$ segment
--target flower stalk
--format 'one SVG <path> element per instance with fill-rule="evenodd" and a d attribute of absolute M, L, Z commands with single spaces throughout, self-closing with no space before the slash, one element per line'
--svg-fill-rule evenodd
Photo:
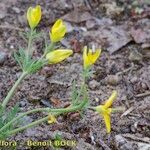
<path fill-rule="evenodd" d="M 31 113 L 42 112 L 54 113 L 55 116 L 57 116 L 61 114 L 72 112 L 78 111 L 83 109 L 82 108 L 85 106 L 86 102 L 87 104 L 87 99 L 84 99 L 81 104 L 77 105 L 78 106 L 73 106 L 66 108 L 55 109 L 47 108 L 39 108 L 31 110 L 21 114 L 17 117 L 12 120 L 0 129 L 0 133 L 5 129 L 11 125 L 13 123 L 14 123 L 25 116 L 31 114 Z M 47 120 L 48 120 L 48 116 L 46 117 L 45 117 L 36 121 L 33 122 L 27 125 L 13 130 L 6 134 L 10 135 L 13 134 L 14 134 L 18 132 L 22 131 L 28 128 L 30 128 L 43 122 Z"/>
<path fill-rule="evenodd" d="M 55 116 L 66 113 L 71 112 L 79 111 L 82 110 L 87 103 L 88 102 L 87 91 L 85 82 L 86 76 L 85 72 L 84 74 L 85 76 L 83 77 L 84 81 L 82 86 L 81 87 L 79 97 L 78 95 L 77 100 L 79 99 L 82 94 L 83 94 L 83 101 L 79 104 L 74 106 L 72 105 L 66 108 L 54 109 L 48 108 L 50 107 L 46 108 L 39 108 L 28 111 L 21 114 L 13 119 L 0 129 L 0 134 L 3 131 L 12 124 L 14 123 L 25 116 L 33 113 L 40 112 L 54 113 Z M 28 128 L 32 127 L 41 123 L 47 120 L 48 120 L 48 116 L 33 122 L 25 126 L 21 127 L 18 128 L 11 131 L 7 133 L 9 135 L 14 134 L 18 132 L 22 131 Z"/>
<path fill-rule="evenodd" d="M 82 72 L 83 82 L 79 90 L 75 87 L 73 91 L 72 102 L 69 107 L 65 108 L 52 109 L 48 107 L 49 108 L 38 108 L 21 113 L 8 121 L 6 123 L 4 118 L 4 125 L 0 129 L 0 139 L 1 135 L 5 134 L 8 136 L 15 134 L 24 130 L 32 127 L 46 121 L 51 124 L 52 123 L 57 123 L 56 116 L 62 115 L 65 113 L 75 112 L 78 111 L 82 111 L 89 108 L 94 110 L 98 112 L 99 114 L 103 116 L 108 134 L 111 130 L 111 126 L 110 117 L 111 113 L 122 111 L 123 109 L 122 107 L 114 108 L 110 108 L 113 102 L 117 95 L 117 93 L 115 90 L 113 93 L 105 103 L 104 105 L 100 105 L 95 107 L 86 107 L 89 101 L 87 85 L 87 80 L 90 76 L 91 73 L 90 70 L 92 66 L 98 59 L 101 53 L 101 49 L 88 49 L 85 45 L 83 53 L 83 74 Z M 29 38 L 27 48 L 25 52 L 21 49 L 15 56 L 16 61 L 18 62 L 21 67 L 23 71 L 21 75 L 10 90 L 5 98 L 2 103 L 2 109 L 0 106 L 0 118 L 3 122 L 3 107 L 5 115 L 7 105 L 10 100 L 15 93 L 16 90 L 20 83 L 24 80 L 27 75 L 35 73 L 45 65 L 50 64 L 55 64 L 60 62 L 64 60 L 74 53 L 69 49 L 55 49 L 55 45 L 61 40 L 63 39 L 66 33 L 67 29 L 63 21 L 60 19 L 57 20 L 50 31 L 49 34 L 51 42 L 48 46 L 46 45 L 44 53 L 39 59 L 33 59 L 32 43 L 33 39 L 39 35 L 35 32 L 35 28 L 39 23 L 41 19 L 41 8 L 38 4 L 35 8 L 30 7 L 27 12 L 27 18 L 30 28 Z M 46 112 L 47 116 L 26 125 L 16 128 L 15 129 L 13 125 L 23 118 L 24 116 L 29 115 L 33 113 L 37 113 L 38 112 Z M 13 129 L 8 130 L 9 127 L 13 127 Z"/>
<path fill-rule="evenodd" d="M 26 57 L 27 55 L 27 61 L 29 58 L 30 57 L 32 56 L 31 49 L 32 44 L 33 34 L 34 30 L 32 28 L 30 31 L 28 43 L 27 52 Z"/>
<path fill-rule="evenodd" d="M 22 74 L 15 83 L 14 85 L 8 93 L 6 97 L 3 101 L 2 103 L 2 107 L 5 109 L 7 104 L 10 100 L 14 94 L 18 86 L 22 81 L 28 74 L 27 72 L 23 72 Z"/>

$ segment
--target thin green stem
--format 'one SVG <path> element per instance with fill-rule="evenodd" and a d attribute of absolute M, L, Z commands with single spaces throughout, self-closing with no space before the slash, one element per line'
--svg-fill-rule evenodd
<path fill-rule="evenodd" d="M 96 110 L 95 107 L 90 107 L 92 106 L 88 107 L 88 109 L 92 110 Z"/>
<path fill-rule="evenodd" d="M 33 36 L 33 31 L 35 30 L 31 29 L 28 42 L 27 53 L 27 59 L 32 55 L 31 52 L 31 48 Z"/>
<path fill-rule="evenodd" d="M 81 103 L 81 107 L 83 107 L 88 103 L 88 99 L 87 90 L 86 84 L 85 83 L 83 89 L 84 87 L 83 95 L 83 103 Z"/>
<path fill-rule="evenodd" d="M 13 130 L 7 133 L 9 135 L 15 134 L 28 128 L 30 128 L 43 122 L 47 120 L 48 120 L 48 116 L 47 116 L 43 118 L 31 123 L 27 125 Z"/>
<path fill-rule="evenodd" d="M 26 112 L 19 115 L 15 118 L 13 119 L 0 129 L 0 132 L 7 128 L 8 127 L 13 123 L 26 115 L 33 113 L 39 112 L 42 111 L 46 111 L 50 108 L 36 108 L 38 109 L 34 109 Z"/>
<path fill-rule="evenodd" d="M 39 108 L 31 110 L 21 114 L 9 122 L 4 126 L 0 129 L 0 132 L 7 128 L 8 127 L 13 123 L 18 120 L 22 118 L 23 116 L 33 113 L 45 111 L 45 112 L 58 113 L 65 113 L 74 111 L 82 109 L 82 108 L 84 105 L 84 100 L 82 103 L 77 106 L 70 107 L 66 108 L 58 109 L 42 108 Z"/>
<path fill-rule="evenodd" d="M 63 113 L 72 112 L 79 110 L 81 110 L 83 108 L 87 101 L 86 100 L 86 99 L 82 101 L 82 103 L 76 106 L 66 108 L 58 109 L 42 108 L 35 109 L 27 112 L 20 115 L 16 118 L 14 119 L 3 127 L 3 128 L 0 129 L 0 132 L 10 125 L 11 124 L 17 120 L 18 120 L 24 116 L 31 113 L 44 111 L 48 112 L 55 113 L 55 115 L 59 115 Z M 48 120 L 48 117 L 49 116 L 45 117 L 29 124 L 25 126 L 15 129 L 9 132 L 8 131 L 8 135 L 14 134 L 21 131 L 34 126 L 39 124 L 43 122 L 44 121 Z"/>
<path fill-rule="evenodd" d="M 75 98 L 75 103 L 78 102 L 78 101 L 81 96 L 82 94 L 83 96 L 83 98 L 85 103 L 82 104 L 85 105 L 88 101 L 87 93 L 86 82 L 86 75 L 84 69 L 83 71 L 83 84 L 81 86 L 80 91 L 76 99 Z"/>
<path fill-rule="evenodd" d="M 80 89 L 79 94 L 77 96 L 75 100 L 75 103 L 79 101 L 79 99 L 82 94 L 84 90 L 84 84 L 83 84 Z"/>
<path fill-rule="evenodd" d="M 46 57 L 47 53 L 54 49 L 55 45 L 55 43 L 51 43 L 48 47 L 47 46 L 44 52 L 44 53 L 38 61 L 40 62 L 42 60 Z M 45 64 L 48 64 L 48 60 L 47 63 Z"/>
<path fill-rule="evenodd" d="M 87 87 L 86 83 L 87 77 L 86 73 L 84 73 L 83 78 L 84 81 L 83 86 L 83 97 L 84 101 L 83 102 L 83 107 L 88 101 L 88 96 L 87 91 Z"/>
<path fill-rule="evenodd" d="M 27 72 L 23 72 L 22 74 L 15 83 L 9 92 L 6 97 L 3 101 L 2 105 L 4 108 L 5 109 L 7 104 L 14 94 L 15 91 L 20 83 L 28 74 Z"/>
<path fill-rule="evenodd" d="M 27 125 L 13 130 L 7 133 L 9 135 L 15 134 L 19 132 L 32 127 L 41 123 L 45 121 L 47 121 L 49 116 L 45 116 L 47 117 L 42 118 Z M 57 116 L 61 114 L 61 112 L 57 112 L 59 113 L 55 113 L 55 116 Z"/>
<path fill-rule="evenodd" d="M 47 47 L 46 48 L 44 52 L 44 53 L 41 58 L 44 58 L 47 54 L 48 53 L 53 50 L 54 50 L 55 44 L 56 43 L 51 42 L 53 43 L 49 43 L 51 44 Z"/>

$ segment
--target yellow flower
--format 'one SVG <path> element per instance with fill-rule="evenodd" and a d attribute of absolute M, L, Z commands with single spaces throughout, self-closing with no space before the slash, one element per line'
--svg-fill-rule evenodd
<path fill-rule="evenodd" d="M 73 54 L 73 51 L 68 49 L 59 49 L 49 52 L 46 56 L 47 61 L 48 59 L 49 64 L 55 64 L 60 62 L 67 58 L 72 54 Z"/>
<path fill-rule="evenodd" d="M 87 49 L 87 46 L 85 46 L 83 52 L 83 60 L 84 62 L 83 66 L 84 64 L 84 69 L 88 68 L 89 67 L 94 64 L 100 55 L 101 53 L 101 49 L 91 50 L 93 49 Z"/>
<path fill-rule="evenodd" d="M 103 116 L 105 123 L 107 131 L 107 133 L 110 133 L 111 129 L 111 121 L 110 116 L 112 112 L 112 108 L 110 108 L 114 100 L 116 99 L 117 95 L 117 91 L 113 91 L 112 95 L 111 95 L 107 101 L 106 101 L 104 105 L 100 105 L 96 107 L 96 111 Z"/>
<path fill-rule="evenodd" d="M 50 38 L 52 42 L 57 42 L 61 40 L 62 40 L 63 36 L 64 37 L 67 30 L 66 26 L 65 25 L 61 19 L 58 19 L 53 26 L 50 33 L 48 34 L 50 34 Z"/>
<path fill-rule="evenodd" d="M 58 122 L 57 121 L 54 115 L 49 114 L 48 119 L 48 123 L 50 124 Z"/>
<path fill-rule="evenodd" d="M 41 19 L 41 9 L 40 5 L 37 5 L 35 8 L 31 7 L 28 8 L 27 13 L 27 19 L 31 29 L 33 29 L 37 26 Z"/>

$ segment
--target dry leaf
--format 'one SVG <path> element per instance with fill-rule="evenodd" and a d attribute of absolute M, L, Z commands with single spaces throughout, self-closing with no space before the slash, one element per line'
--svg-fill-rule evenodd
<path fill-rule="evenodd" d="M 81 12 L 80 10 L 76 9 L 75 10 L 69 13 L 62 17 L 62 19 L 66 20 L 64 21 L 69 21 L 75 23 L 80 23 L 88 20 L 93 18 L 93 17 L 90 13 L 85 11 L 86 12 Z"/>

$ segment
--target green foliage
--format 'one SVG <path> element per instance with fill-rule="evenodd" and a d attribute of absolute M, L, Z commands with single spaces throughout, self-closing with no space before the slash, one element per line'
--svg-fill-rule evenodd
<path fill-rule="evenodd" d="M 20 48 L 19 51 L 14 53 L 14 57 L 17 62 L 21 68 L 23 72 L 27 72 L 27 73 L 31 74 L 36 72 L 44 66 L 47 62 L 44 58 L 38 59 L 40 60 L 36 59 L 33 59 L 28 52 L 29 50 L 32 55 L 32 53 L 30 49 L 26 50 L 27 49 Z M 31 41 L 36 38 L 40 38 L 42 36 L 43 38 L 44 34 L 42 32 L 38 33 L 37 34 L 36 30 L 33 30 L 25 33 L 21 33 L 21 35 L 27 42 L 29 38 Z M 29 48 L 31 48 L 31 44 L 30 42 Z M 49 48 L 46 44 L 44 45 L 48 48 Z"/>
<path fill-rule="evenodd" d="M 56 133 L 54 136 L 54 141 L 62 141 L 63 139 L 62 135 L 60 133 Z M 57 150 L 62 146 L 59 146 L 55 144 L 53 146 L 55 147 L 52 147 L 56 150 Z"/>
<path fill-rule="evenodd" d="M 61 134 L 60 133 L 56 133 L 54 137 L 54 140 L 59 140 L 60 142 L 63 138 Z"/>
<path fill-rule="evenodd" d="M 34 73 L 40 69 L 47 63 L 45 59 L 43 59 L 35 60 L 28 56 L 26 55 L 28 54 L 26 54 L 24 49 L 20 48 L 18 52 L 14 53 L 14 57 L 15 59 L 18 63 L 21 68 L 24 72 L 27 72 L 31 74 L 32 73 Z"/>
<path fill-rule="evenodd" d="M 82 74 L 83 78 L 89 79 L 87 78 L 91 77 L 94 72 L 95 71 L 91 71 L 91 67 L 87 67 L 89 68 L 83 70 Z"/>
<path fill-rule="evenodd" d="M 0 117 L 3 113 L 4 109 L 0 103 Z"/>
<path fill-rule="evenodd" d="M 45 59 L 37 60 L 32 60 L 31 58 L 29 66 L 27 67 L 25 71 L 31 74 L 36 72 L 40 69 L 46 64 L 47 64 L 47 61 Z"/>
<path fill-rule="evenodd" d="M 72 105 L 77 105 L 78 104 L 79 92 L 77 88 L 76 87 L 76 81 L 74 79 L 72 87 L 72 96 L 71 94 Z"/>
<path fill-rule="evenodd" d="M 17 62 L 23 71 L 26 69 L 27 64 L 27 60 L 26 55 L 24 49 L 20 48 L 19 51 L 14 53 L 14 57 Z"/>
<path fill-rule="evenodd" d="M 18 105 L 14 106 L 11 110 L 6 113 L 1 105 L 0 106 L 0 129 L 3 127 L 9 122 L 16 117 L 17 112 L 18 114 L 19 109 Z M 7 133 L 13 129 L 14 129 L 14 128 L 17 124 L 18 123 L 14 124 L 11 124 L 6 128 L 0 132 L 0 140 L 3 140 L 7 138 L 8 137 Z"/>
<path fill-rule="evenodd" d="M 46 47 L 45 50 L 45 54 L 46 54 L 52 51 L 56 48 L 57 50 L 57 47 L 55 47 L 55 43 L 52 43 L 49 45 L 44 46 Z"/>
<path fill-rule="evenodd" d="M 71 99 L 72 101 L 72 105 L 75 106 L 80 105 L 82 101 L 86 101 L 86 103 L 82 109 L 82 110 L 86 109 L 89 105 L 88 100 L 87 89 L 85 84 L 80 87 L 82 88 L 78 89 L 76 86 L 76 82 L 74 81 L 73 80 L 72 91 Z"/>
<path fill-rule="evenodd" d="M 28 42 L 28 40 L 31 35 L 31 30 L 27 31 L 29 32 L 21 32 L 19 33 L 22 38 L 26 41 Z M 43 37 L 44 34 L 42 32 L 38 32 L 35 30 L 33 30 L 32 33 L 32 39 Z"/>

